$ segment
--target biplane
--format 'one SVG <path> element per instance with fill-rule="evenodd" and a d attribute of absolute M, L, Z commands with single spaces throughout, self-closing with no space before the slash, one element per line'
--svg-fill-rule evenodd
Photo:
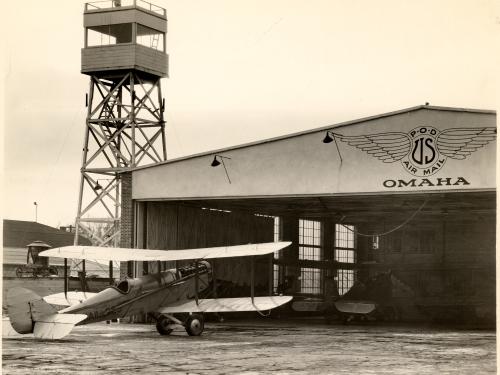
<path fill-rule="evenodd" d="M 125 278 L 98 293 L 67 292 L 50 295 L 42 298 L 32 291 L 18 287 L 10 289 L 7 294 L 7 309 L 11 324 L 15 331 L 21 334 L 33 333 L 35 337 L 46 339 L 59 339 L 69 334 L 75 325 L 82 325 L 102 321 L 107 321 L 142 314 L 147 314 L 155 319 L 157 331 L 162 335 L 169 335 L 177 324 L 183 326 L 188 334 L 192 336 L 201 335 L 204 329 L 204 313 L 236 312 L 243 311 L 268 311 L 291 301 L 292 296 L 255 296 L 253 278 L 253 265 L 251 280 L 251 296 L 242 298 L 200 298 L 199 294 L 210 287 L 212 276 L 212 268 L 207 259 L 248 256 L 252 257 L 272 253 L 288 246 L 291 242 L 275 242 L 269 243 L 181 250 L 155 250 L 76 246 L 69 246 L 42 251 L 39 256 L 101 261 L 173 261 L 190 260 L 195 261 L 188 265 L 136 278 Z"/>

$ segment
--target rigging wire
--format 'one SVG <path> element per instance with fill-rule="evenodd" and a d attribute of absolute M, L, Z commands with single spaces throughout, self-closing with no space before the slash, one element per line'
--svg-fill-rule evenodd
<path fill-rule="evenodd" d="M 374 237 L 383 236 L 391 233 L 403 227 L 411 221 L 424 207 L 427 203 L 429 199 L 427 196 L 426 198 L 419 208 L 402 223 L 391 229 L 387 231 L 379 233 L 367 234 L 356 231 L 341 223 L 339 224 L 341 225 L 348 230 L 360 236 L 365 237 Z M 344 219 L 342 217 L 341 221 Z"/>
<path fill-rule="evenodd" d="M 51 181 L 55 170 L 58 166 L 60 159 L 68 141 L 69 135 L 74 132 L 75 126 L 79 123 L 76 121 L 77 117 L 81 115 L 82 109 L 78 109 L 73 112 L 72 120 L 71 118 L 70 126 L 66 127 L 67 130 L 65 134 L 57 154 L 55 163 L 52 164 L 52 168 L 50 169 L 44 184 L 43 190 L 46 191 L 48 185 Z"/>

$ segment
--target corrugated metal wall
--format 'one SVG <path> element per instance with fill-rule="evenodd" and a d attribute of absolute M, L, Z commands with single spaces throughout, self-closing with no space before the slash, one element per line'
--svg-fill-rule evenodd
<path fill-rule="evenodd" d="M 148 202 L 145 212 L 146 218 L 146 247 L 150 249 L 177 249 L 235 245 L 252 243 L 273 242 L 274 218 L 253 215 L 248 213 L 224 212 L 161 202 Z M 248 258 L 235 258 L 231 259 L 219 259 L 214 262 L 216 269 L 216 278 L 222 280 L 229 281 L 239 286 L 248 286 L 250 282 L 250 263 Z M 267 291 L 270 273 L 270 256 L 256 258 L 255 271 L 255 285 L 258 290 Z"/>

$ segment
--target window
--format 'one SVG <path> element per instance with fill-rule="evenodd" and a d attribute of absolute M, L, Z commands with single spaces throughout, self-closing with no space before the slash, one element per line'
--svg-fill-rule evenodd
<path fill-rule="evenodd" d="M 144 26 L 140 24 L 137 24 L 137 38 L 136 42 L 141 45 L 161 51 L 164 51 L 164 33 L 154 29 Z"/>
<path fill-rule="evenodd" d="M 321 238 L 321 222 L 309 220 L 299 219 L 299 260 L 314 260 L 318 261 L 322 259 Z M 320 269 L 310 268 L 301 268 L 301 281 L 300 286 L 301 293 L 314 294 L 322 294 L 322 273 Z"/>
<path fill-rule="evenodd" d="M 131 22 L 126 24 L 118 24 L 98 26 L 94 26 L 86 28 L 87 34 L 87 47 L 97 46 L 112 45 L 132 42 L 132 26 Z"/>
<path fill-rule="evenodd" d="M 301 293 L 316 294 L 321 294 L 321 270 L 314 268 L 301 268 Z"/>
<path fill-rule="evenodd" d="M 338 285 L 339 295 L 342 295 L 346 293 L 354 284 L 355 279 L 355 275 L 354 270 L 338 269 L 337 272 L 337 279 Z"/>
<path fill-rule="evenodd" d="M 321 260 L 321 253 L 320 242 L 321 236 L 320 221 L 315 221 L 299 219 L 299 259 L 308 260 Z"/>
<path fill-rule="evenodd" d="M 355 263 L 356 261 L 355 226 L 351 225 L 335 224 L 335 260 L 344 263 Z M 355 279 L 355 271 L 346 269 L 337 269 L 337 282 L 339 295 L 343 295 L 353 286 Z"/>

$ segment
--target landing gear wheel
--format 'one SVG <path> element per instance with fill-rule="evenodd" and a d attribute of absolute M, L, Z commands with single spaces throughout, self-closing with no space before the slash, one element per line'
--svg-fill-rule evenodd
<path fill-rule="evenodd" d="M 193 336 L 197 336 L 201 335 L 204 329 L 204 320 L 203 315 L 199 314 L 192 314 L 194 315 L 189 315 L 185 323 L 185 328 L 188 335 Z"/>
<path fill-rule="evenodd" d="M 173 330 L 174 329 L 169 328 L 169 326 L 172 322 L 166 317 L 164 316 L 160 316 L 157 321 L 156 326 L 157 331 L 162 335 L 170 335 Z"/>

